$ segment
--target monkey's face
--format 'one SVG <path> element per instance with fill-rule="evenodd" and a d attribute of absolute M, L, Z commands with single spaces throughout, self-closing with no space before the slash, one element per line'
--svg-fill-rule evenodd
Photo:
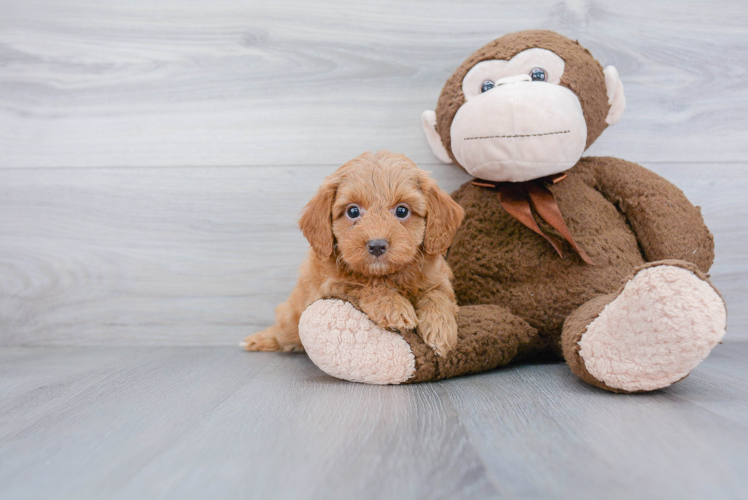
<path fill-rule="evenodd" d="M 436 156 L 448 163 L 454 160 L 476 178 L 499 182 L 520 182 L 558 173 L 573 167 L 602 130 L 619 119 L 626 104 L 617 71 L 612 66 L 605 69 L 580 45 L 558 34 L 545 31 L 530 31 L 507 35 L 482 48 L 462 65 L 447 83 L 440 98 L 437 112 L 429 111 L 423 113 L 424 130 Z"/>
<path fill-rule="evenodd" d="M 584 152 L 587 136 L 587 127 L 579 100 L 571 90 L 559 85 L 564 69 L 564 60 L 549 50 L 534 48 L 519 53 L 510 60 L 487 60 L 474 65 L 463 79 L 462 86 L 465 102 L 456 113 L 451 126 L 451 147 L 456 160 L 471 174 L 479 178 L 494 181 L 524 181 L 560 172 L 573 166 Z"/>

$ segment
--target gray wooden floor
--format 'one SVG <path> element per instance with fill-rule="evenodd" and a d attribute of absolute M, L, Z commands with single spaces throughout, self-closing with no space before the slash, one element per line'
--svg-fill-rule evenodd
<path fill-rule="evenodd" d="M 17 347 L 0 350 L 0 499 L 206 498 L 281 499 L 448 498 L 675 498 L 744 498 L 748 486 L 748 343 L 735 342 L 719 347 L 689 378 L 673 387 L 646 395 L 615 395 L 592 388 L 577 380 L 563 364 L 526 365 L 435 383 L 412 386 L 370 386 L 339 381 L 323 374 L 302 354 L 246 353 L 227 347 Z"/>

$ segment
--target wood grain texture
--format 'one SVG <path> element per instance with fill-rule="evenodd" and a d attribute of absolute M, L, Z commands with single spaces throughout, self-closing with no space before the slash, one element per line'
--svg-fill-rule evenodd
<path fill-rule="evenodd" d="M 666 390 L 644 395 L 613 395 L 583 384 L 562 364 L 516 366 L 479 375 L 411 386 L 376 386 L 348 383 L 324 375 L 303 354 L 245 353 L 234 347 L 122 347 L 4 348 L 0 354 L 0 499 L 160 498 L 338 499 L 525 498 L 640 498 L 644 499 L 739 498 L 748 486 L 744 471 L 748 463 L 748 405 L 740 388 L 748 378 L 748 343 L 733 343 L 719 347 L 688 379 Z"/>
<path fill-rule="evenodd" d="M 711 404 L 705 404 L 702 392 L 700 404 L 690 402 L 692 382 L 644 395 L 610 395 L 579 381 L 563 364 L 507 369 L 499 386 L 491 376 L 457 380 L 445 388 L 494 482 L 506 485 L 513 498 L 573 498 L 576 491 L 583 498 L 684 498 L 739 497 L 745 492 L 743 468 L 748 464 L 748 429 L 744 423 L 716 416 L 720 406 L 745 407 L 745 400 L 712 393 Z M 694 371 L 700 382 L 731 389 L 735 384 L 721 373 L 712 373 L 709 368 L 718 363 L 715 359 Z M 746 343 L 735 343 L 728 346 L 747 354 Z M 746 372 L 744 362 L 738 366 L 738 372 Z M 670 394 L 677 387 L 679 396 Z"/>
<path fill-rule="evenodd" d="M 298 269 L 309 246 L 295 224 L 299 213 L 324 177 L 338 166 L 322 167 L 282 167 L 179 169 L 0 169 L 0 345 L 130 344 L 235 345 L 250 333 L 271 323 L 275 306 L 286 298 L 295 283 Z M 453 169 L 440 166 L 437 177 L 444 185 L 458 186 L 468 176 Z"/>
<path fill-rule="evenodd" d="M 708 369 L 698 369 L 689 376 L 689 384 L 677 384 L 667 389 L 668 394 L 682 399 L 732 420 L 743 427 L 748 427 L 748 373 L 746 369 L 748 365 L 748 342 L 731 343 L 723 347 L 716 348 L 709 358 Z"/>
<path fill-rule="evenodd" d="M 605 65 L 616 65 L 625 84 L 628 106 L 624 119 L 594 145 L 590 154 L 608 154 L 634 161 L 744 161 L 748 152 L 748 87 L 744 84 L 748 68 L 743 48 L 748 44 L 748 3 L 727 0 L 682 2 L 553 0 L 452 2 L 445 0 L 396 1 L 295 0 L 236 2 L 129 1 L 125 4 L 95 1 L 1 0 L 0 17 L 0 165 L 7 167 L 295 165 L 341 163 L 365 150 L 387 148 L 405 153 L 418 162 L 434 162 L 420 129 L 420 112 L 434 107 L 444 81 L 471 52 L 501 34 L 531 28 L 548 28 L 579 40 Z"/>
<path fill-rule="evenodd" d="M 0 169 L 0 345 L 89 345 L 94 344 L 209 345 L 236 345 L 244 336 L 273 322 L 273 308 L 289 295 L 308 246 L 295 224 L 298 213 L 324 177 L 338 165 L 322 167 L 281 167 L 161 169 Z M 745 229 L 735 231 L 736 220 L 748 220 L 744 197 L 748 183 L 741 174 L 746 164 L 655 164 L 649 166 L 677 184 L 702 208 L 707 222 L 716 236 L 718 257 L 711 275 L 726 298 L 729 310 L 729 339 L 746 338 L 748 282 L 748 265 L 743 248 Z M 448 165 L 426 165 L 445 189 L 452 190 L 469 178 Z"/>
<path fill-rule="evenodd" d="M 295 226 L 297 214 L 324 176 L 362 151 L 386 148 L 405 153 L 435 174 L 444 189 L 454 189 L 468 177 L 453 166 L 437 164 L 421 134 L 420 111 L 434 107 L 443 82 L 467 55 L 504 32 L 547 27 L 582 41 L 603 64 L 616 64 L 624 81 L 629 106 L 622 122 L 604 133 L 588 153 L 617 156 L 642 163 L 678 184 L 703 211 L 717 241 L 717 260 L 711 274 L 729 303 L 729 339 L 748 339 L 748 263 L 745 256 L 748 102 L 746 47 L 748 4 L 728 1 L 688 3 L 538 0 L 533 2 L 357 1 L 324 0 L 149 2 L 0 0 L 0 345 L 229 345 L 272 322 L 274 306 L 289 294 L 307 246 Z"/>
<path fill-rule="evenodd" d="M 682 383 L 650 395 L 611 395 L 582 384 L 562 364 L 528 365 L 426 385 L 386 388 L 347 383 L 325 376 L 304 355 L 248 354 L 229 346 L 272 321 L 274 306 L 290 292 L 308 245 L 296 228 L 297 215 L 325 175 L 362 151 L 386 148 L 409 155 L 450 191 L 468 178 L 454 167 L 437 164 L 420 132 L 420 112 L 433 108 L 446 77 L 476 48 L 506 32 L 545 27 L 579 40 L 604 64 L 615 64 L 623 79 L 629 104 L 622 122 L 604 133 L 587 154 L 616 156 L 643 164 L 677 184 L 702 210 L 718 244 L 712 277 L 729 304 L 728 340 L 748 340 L 747 188 L 748 76 L 748 3 L 724 0 L 676 2 L 555 0 L 450 2 L 445 0 L 350 2 L 339 0 L 100 2 L 92 0 L 0 0 L 0 347 L 0 499 L 169 498 L 361 498 L 738 498 L 747 491 L 748 443 L 748 341 L 723 344 Z"/>

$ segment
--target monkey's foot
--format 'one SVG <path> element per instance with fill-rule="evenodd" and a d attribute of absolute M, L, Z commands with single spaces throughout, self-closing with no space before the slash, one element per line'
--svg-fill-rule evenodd
<path fill-rule="evenodd" d="M 595 299 L 584 305 L 567 319 L 564 328 L 564 354 L 573 371 L 588 383 L 618 392 L 634 392 L 649 391 L 666 387 L 686 377 L 724 336 L 726 325 L 726 309 L 723 300 L 705 276 L 692 265 L 681 261 L 663 261 L 643 266 L 630 278 L 619 292 Z"/>
<path fill-rule="evenodd" d="M 411 378 L 416 371 L 415 357 L 407 341 L 399 334 L 380 328 L 362 312 L 356 309 L 348 302 L 330 299 L 317 301 L 308 307 L 302 315 L 299 324 L 299 335 L 309 357 L 318 367 L 331 376 L 349 381 L 373 384 L 400 384 Z"/>
<path fill-rule="evenodd" d="M 419 332 L 403 332 L 399 334 L 380 328 L 363 313 L 345 301 L 329 299 L 315 302 L 302 314 L 299 326 L 299 335 L 308 355 L 317 366 L 330 375 L 345 380 L 375 384 L 418 383 L 485 371 L 508 364 L 518 357 L 525 356 L 537 347 L 543 347 L 536 330 L 504 308 L 496 305 L 478 305 L 461 307 L 455 318 L 458 326 L 458 339 L 453 348 L 444 356 L 440 356 L 424 342 Z"/>

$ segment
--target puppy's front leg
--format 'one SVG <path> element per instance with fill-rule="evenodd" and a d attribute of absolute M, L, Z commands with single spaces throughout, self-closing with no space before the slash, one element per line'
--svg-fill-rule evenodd
<path fill-rule="evenodd" d="M 398 292 L 394 290 L 381 287 L 374 287 L 359 297 L 359 305 L 363 312 L 375 323 L 380 327 L 394 329 L 400 331 L 409 331 L 415 329 L 417 324 L 417 317 L 413 305 L 402 295 Z"/>
<path fill-rule="evenodd" d="M 441 290 L 435 289 L 426 293 L 417 301 L 416 310 L 418 321 L 418 332 L 425 343 L 435 350 L 438 355 L 444 356 L 456 345 L 458 337 L 457 333 L 458 329 L 455 317 L 458 308 L 448 294 Z"/>

